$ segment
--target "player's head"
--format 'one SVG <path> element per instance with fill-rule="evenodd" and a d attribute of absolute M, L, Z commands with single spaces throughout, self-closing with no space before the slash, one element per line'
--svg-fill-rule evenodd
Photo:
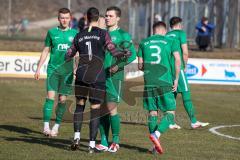
<path fill-rule="evenodd" d="M 153 33 L 156 34 L 165 35 L 167 31 L 166 26 L 166 24 L 164 22 L 160 21 L 156 22 L 153 24 Z"/>
<path fill-rule="evenodd" d="M 99 18 L 99 12 L 97 8 L 93 7 L 92 7 L 88 9 L 87 14 L 87 19 L 89 23 L 93 22 L 97 22 Z"/>
<path fill-rule="evenodd" d="M 98 22 L 98 27 L 104 29 L 106 28 L 105 18 L 102 14 L 101 16 L 100 14 Z"/>
<path fill-rule="evenodd" d="M 58 20 L 60 24 L 60 27 L 65 28 L 69 27 L 70 22 L 71 18 L 71 14 L 69 9 L 67 8 L 62 8 L 58 10 Z"/>
<path fill-rule="evenodd" d="M 108 7 L 106 10 L 105 18 L 106 22 L 106 26 L 109 27 L 118 26 L 118 22 L 120 21 L 121 13 L 121 9 L 115 6 L 110 6 L 112 7 Z"/>
<path fill-rule="evenodd" d="M 171 28 L 174 29 L 182 29 L 182 19 L 179 17 L 172 17 L 169 22 Z"/>

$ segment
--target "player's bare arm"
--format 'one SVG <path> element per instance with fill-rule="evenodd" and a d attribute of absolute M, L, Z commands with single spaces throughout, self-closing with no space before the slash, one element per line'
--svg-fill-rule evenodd
<path fill-rule="evenodd" d="M 46 60 L 50 51 L 50 47 L 45 47 L 43 50 L 41 55 L 40 58 L 37 68 L 37 69 L 34 76 L 35 80 L 39 80 L 40 76 L 40 70 L 42 66 Z"/>
<path fill-rule="evenodd" d="M 183 44 L 181 45 L 183 53 L 184 67 L 185 67 L 184 69 L 185 73 L 187 69 L 188 55 L 188 48 L 187 44 Z"/>
<path fill-rule="evenodd" d="M 175 66 L 175 78 L 173 87 L 172 91 L 175 92 L 177 89 L 179 76 L 181 64 L 181 61 L 179 52 L 174 52 Z"/>
<path fill-rule="evenodd" d="M 142 71 L 144 70 L 143 63 L 143 58 L 142 57 L 138 57 L 138 69 Z"/>

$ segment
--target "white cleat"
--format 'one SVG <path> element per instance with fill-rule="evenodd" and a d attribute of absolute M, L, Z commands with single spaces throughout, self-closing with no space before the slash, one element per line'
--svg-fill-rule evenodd
<path fill-rule="evenodd" d="M 108 147 L 101 144 L 98 144 L 94 147 L 99 151 L 103 151 L 104 152 L 108 151 L 109 148 Z"/>
<path fill-rule="evenodd" d="M 171 129 L 181 129 L 181 127 L 175 123 L 176 124 L 170 124 L 169 127 Z"/>
<path fill-rule="evenodd" d="M 206 123 L 197 121 L 196 123 L 191 123 L 191 128 L 194 129 L 204 127 L 209 125 L 209 123 Z"/>
<path fill-rule="evenodd" d="M 51 130 L 49 129 L 45 129 L 44 128 L 43 133 L 45 136 L 50 136 L 51 134 Z"/>
<path fill-rule="evenodd" d="M 58 133 L 58 131 L 53 129 L 54 130 L 51 130 L 50 136 L 53 137 L 57 137 Z"/>
<path fill-rule="evenodd" d="M 108 151 L 108 152 L 115 153 L 119 150 L 120 146 L 118 145 L 120 144 L 112 143 L 109 148 Z"/>

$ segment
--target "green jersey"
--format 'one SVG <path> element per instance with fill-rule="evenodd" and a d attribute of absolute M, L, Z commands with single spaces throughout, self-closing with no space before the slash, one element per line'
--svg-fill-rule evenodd
<path fill-rule="evenodd" d="M 108 76 L 109 77 L 116 79 L 123 80 L 124 78 L 124 66 L 130 63 L 136 59 L 136 52 L 133 42 L 132 44 L 132 40 L 130 34 L 123 30 L 119 28 L 113 31 L 109 31 L 111 38 L 112 42 L 117 46 L 119 46 L 122 42 L 127 41 L 131 43 L 131 45 L 129 49 L 128 50 L 132 53 L 131 57 L 127 58 L 123 58 L 119 59 L 114 58 L 111 54 L 107 52 L 106 55 L 105 59 L 104 64 L 105 69 Z M 109 68 L 114 65 L 118 65 L 118 70 L 116 73 L 112 74 L 109 73 Z"/>
<path fill-rule="evenodd" d="M 49 30 L 45 39 L 45 45 L 46 47 L 50 47 L 50 58 L 48 64 L 48 73 L 57 68 L 63 64 L 64 64 L 65 60 L 64 56 L 65 56 L 67 50 L 71 45 L 74 38 L 77 33 L 77 30 L 72 29 L 68 28 L 70 29 L 64 31 L 62 30 L 58 27 L 55 27 Z M 72 65 L 72 63 L 67 63 L 70 65 Z M 74 67 L 69 67 L 72 68 Z"/>
<path fill-rule="evenodd" d="M 167 86 L 171 87 L 173 83 L 173 79 L 172 74 L 173 76 L 171 62 L 173 55 L 174 52 L 179 51 L 179 46 L 176 41 L 165 36 L 159 35 L 153 35 L 141 41 L 140 46 L 139 44 L 138 56 L 143 58 L 144 66 L 144 75 L 145 87 L 152 87 Z"/>
<path fill-rule="evenodd" d="M 185 68 L 184 63 L 183 54 L 181 46 L 182 44 L 186 44 L 187 42 L 187 38 L 186 33 L 182 30 L 173 30 L 169 32 L 168 32 L 166 36 L 174 39 L 177 40 L 178 44 L 180 47 L 179 54 L 180 52 L 181 62 L 181 69 L 184 69 Z"/>

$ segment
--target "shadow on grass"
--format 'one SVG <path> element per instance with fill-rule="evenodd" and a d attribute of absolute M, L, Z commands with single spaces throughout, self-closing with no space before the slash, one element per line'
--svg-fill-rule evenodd
<path fill-rule="evenodd" d="M 70 151 L 70 146 L 72 141 L 70 140 L 54 138 L 44 137 L 25 136 L 24 136 L 19 136 L 21 137 L 0 137 L 7 141 L 15 141 L 28 143 L 33 144 L 37 144 L 44 145 L 56 148 L 65 150 Z M 82 148 L 87 148 L 88 146 L 81 143 L 80 146 L 80 150 L 85 151 L 87 151 Z M 81 139 L 81 142 L 88 142 L 88 140 L 86 139 Z"/>
<path fill-rule="evenodd" d="M 6 130 L 12 132 L 14 132 L 24 134 L 28 134 L 28 135 L 32 133 L 39 134 L 43 134 L 40 132 L 36 131 L 23 127 L 16 126 L 10 125 L 0 125 L 0 130 Z"/>

